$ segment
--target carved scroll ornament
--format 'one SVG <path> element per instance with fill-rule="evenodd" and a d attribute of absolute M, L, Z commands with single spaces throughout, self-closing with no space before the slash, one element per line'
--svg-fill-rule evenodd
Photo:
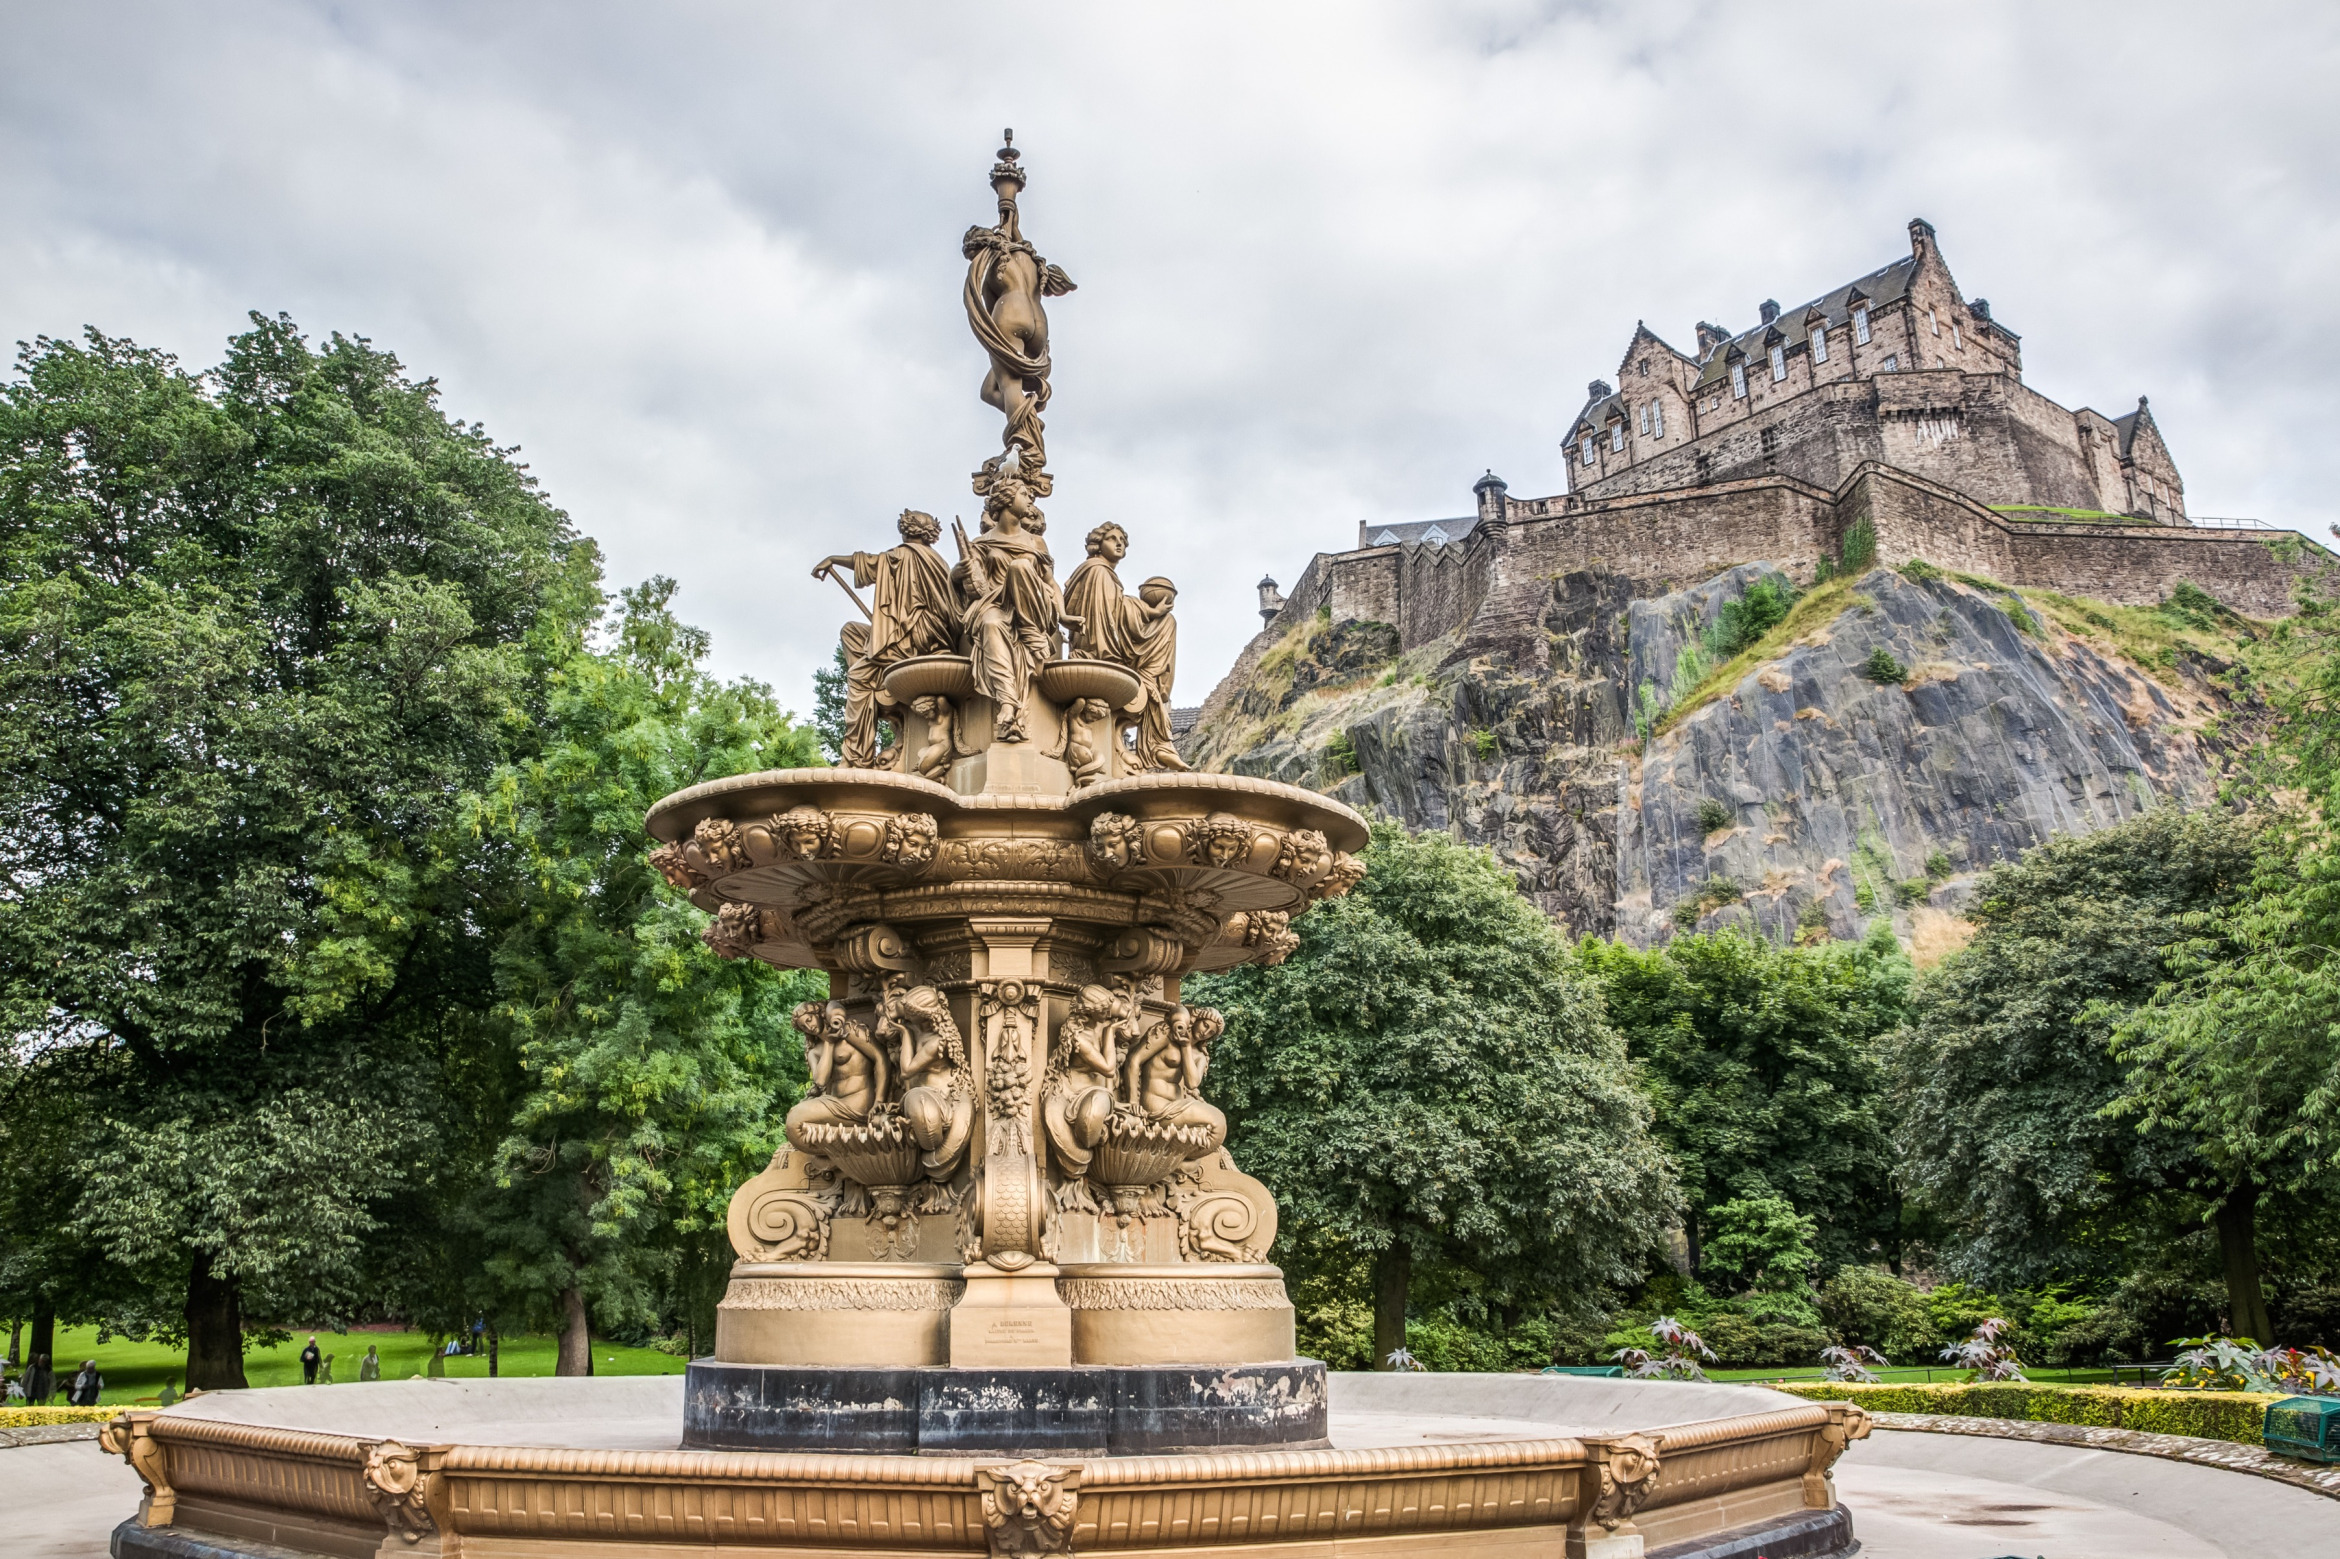
<path fill-rule="evenodd" d="M 1038 1559 L 1045 1555 L 1069 1554 L 1078 1508 L 1082 1467 L 1027 1461 L 978 1467 L 975 1472 L 990 1554 L 1000 1559 Z"/>
<path fill-rule="evenodd" d="M 141 1514 L 144 1524 L 150 1527 L 168 1526 L 174 1521 L 176 1493 L 169 1481 L 167 1457 L 163 1447 L 150 1433 L 154 1412 L 125 1411 L 103 1426 L 99 1433 L 100 1447 L 108 1453 L 121 1456 L 142 1481 L 145 1493 Z"/>
<path fill-rule="evenodd" d="M 438 1530 L 427 1504 L 430 1486 L 437 1473 L 424 1470 L 417 1453 L 395 1440 L 384 1440 L 370 1447 L 362 1473 L 368 1495 L 392 1532 L 411 1545 Z"/>
<path fill-rule="evenodd" d="M 1657 1489 L 1660 1469 L 1659 1454 L 1663 1436 L 1634 1433 L 1614 1439 L 1588 1440 L 1587 1445 L 1597 1459 L 1598 1492 L 1591 1506 L 1592 1516 L 1606 1531 L 1631 1530 L 1631 1517 Z"/>

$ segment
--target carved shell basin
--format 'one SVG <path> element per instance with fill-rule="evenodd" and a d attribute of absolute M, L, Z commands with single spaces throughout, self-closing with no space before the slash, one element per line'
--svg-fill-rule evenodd
<path fill-rule="evenodd" d="M 1101 925 L 1176 924 L 1163 904 L 1205 920 L 1176 932 L 1207 968 L 1244 962 L 1272 943 L 1274 918 L 1295 916 L 1318 898 L 1344 891 L 1358 870 L 1348 853 L 1363 848 L 1369 832 L 1357 813 L 1319 794 L 1266 779 L 1218 774 L 1150 773 L 1094 784 L 1064 797 L 962 795 L 944 785 L 899 772 L 837 768 L 766 771 L 705 783 L 666 797 L 646 817 L 647 831 L 665 843 L 653 863 L 711 913 L 729 905 L 767 906 L 772 914 L 739 930 L 756 955 L 786 966 L 806 966 L 834 920 L 924 920 L 998 911 L 973 906 L 974 896 L 1041 888 L 1068 898 L 1059 912 Z M 1222 942 L 1218 928 L 1245 924 L 1260 928 L 1253 946 Z"/>
<path fill-rule="evenodd" d="M 974 687 L 970 660 L 963 656 L 936 655 L 906 659 L 889 667 L 883 679 L 883 688 L 887 699 L 899 704 L 924 696 L 939 696 L 956 699 L 972 696 Z"/>
<path fill-rule="evenodd" d="M 1166 1180 L 1183 1164 L 1209 1146 L 1209 1132 L 1199 1127 L 1137 1120 L 1123 1114 L 1113 1118 L 1096 1150 L 1094 1177 L 1103 1184 L 1115 1187 L 1149 1186 Z"/>
<path fill-rule="evenodd" d="M 1128 710 L 1139 703 L 1141 687 L 1136 675 L 1115 663 L 1092 659 L 1070 659 L 1043 664 L 1036 674 L 1041 695 L 1060 706 L 1078 699 L 1101 699 L 1115 709 Z"/>

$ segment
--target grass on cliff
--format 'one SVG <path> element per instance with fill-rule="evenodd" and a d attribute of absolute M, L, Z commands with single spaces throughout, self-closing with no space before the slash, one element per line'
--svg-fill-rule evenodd
<path fill-rule="evenodd" d="M 1675 700 L 1665 713 L 1652 723 L 1652 736 L 1665 734 L 1725 690 L 1732 688 L 1758 665 L 1777 656 L 1788 643 L 1833 620 L 1855 602 L 1854 580 L 1841 576 L 1818 585 L 1798 599 L 1785 618 L 1745 648 L 1717 666 Z"/>
<path fill-rule="evenodd" d="M 2131 515 L 2091 509 L 2036 505 L 2015 505 L 2011 506 L 1993 506 L 1993 511 L 2013 519 L 2054 523 L 2087 523 L 2133 525 L 2152 525 L 2158 522 Z"/>
<path fill-rule="evenodd" d="M 2185 652 L 2219 661 L 2232 662 L 2243 660 L 2251 647 L 2266 640 L 2267 626 L 2241 616 L 2190 583 L 2179 582 L 2164 602 L 2154 607 L 2132 607 L 2038 590 L 2023 593 L 2063 631 L 2126 658 L 2150 674 L 2176 671 Z"/>

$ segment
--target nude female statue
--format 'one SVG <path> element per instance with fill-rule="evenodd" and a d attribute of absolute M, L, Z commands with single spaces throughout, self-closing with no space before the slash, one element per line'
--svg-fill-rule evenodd
<path fill-rule="evenodd" d="M 1086 1173 L 1113 1110 L 1119 1043 L 1127 1026 L 1123 1000 L 1103 986 L 1082 987 L 1060 1029 L 1057 1053 L 1043 1095 L 1043 1124 L 1065 1174 L 1074 1178 Z"/>
<path fill-rule="evenodd" d="M 1217 1150 L 1226 1137 L 1226 1116 L 1200 1096 L 1199 1088 L 1209 1066 L 1209 1046 L 1223 1032 L 1224 1020 L 1214 1008 L 1192 1009 L 1180 1005 L 1166 1023 L 1156 1025 L 1126 1063 L 1131 1100 L 1145 1117 L 1165 1124 L 1201 1128 L 1208 1140 L 1188 1156 L 1196 1158 Z"/>
<path fill-rule="evenodd" d="M 843 1001 L 823 1003 L 808 1001 L 797 1006 L 791 1020 L 804 1038 L 813 1094 L 790 1109 L 783 1129 L 787 1141 L 801 1152 L 820 1154 L 823 1147 L 803 1136 L 806 1127 L 857 1124 L 866 1121 L 885 1093 L 888 1062 L 866 1027 L 848 1019 Z"/>
<path fill-rule="evenodd" d="M 932 986 L 896 987 L 887 992 L 884 1021 L 898 1034 L 905 1125 L 923 1150 L 921 1164 L 931 1179 L 949 1179 L 965 1151 L 975 1115 L 975 1097 L 965 1046 L 943 995 Z"/>

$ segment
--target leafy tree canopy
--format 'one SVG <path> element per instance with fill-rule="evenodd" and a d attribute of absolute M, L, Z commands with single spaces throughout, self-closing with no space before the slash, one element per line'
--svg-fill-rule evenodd
<path fill-rule="evenodd" d="M 1210 1075 L 1239 1162 L 1274 1189 L 1284 1210 L 1284 1258 L 1305 1273 L 1374 1263 L 1377 1363 L 1404 1342 L 1404 1308 L 1414 1269 L 1506 1305 L 1636 1278 L 1678 1203 L 1674 1185 L 1648 1127 L 1648 1108 L 1628 1083 L 1623 1048 L 1564 940 L 1487 852 L 1376 823 L 1361 885 L 1296 921 L 1301 947 L 1279 968 L 1249 967 L 1189 982 L 1188 1000 L 1222 1007 L 1229 1021 Z"/>
<path fill-rule="evenodd" d="M 1679 936 L 1648 952 L 1592 939 L 1581 945 L 1583 963 L 1601 982 L 1611 1020 L 1621 1032 L 1655 1113 L 1654 1131 L 1677 1167 L 1689 1206 L 1686 1225 L 1694 1268 L 1702 1268 L 1717 1209 L 1728 1202 L 1780 1198 L 1815 1224 L 1815 1252 L 1830 1269 L 1895 1244 L 1899 1222 L 1887 1128 L 1881 1109 L 1885 1084 L 1881 1037 L 1899 1022 L 1912 970 L 1882 919 L 1863 943 L 1783 948 L 1739 929 Z"/>

